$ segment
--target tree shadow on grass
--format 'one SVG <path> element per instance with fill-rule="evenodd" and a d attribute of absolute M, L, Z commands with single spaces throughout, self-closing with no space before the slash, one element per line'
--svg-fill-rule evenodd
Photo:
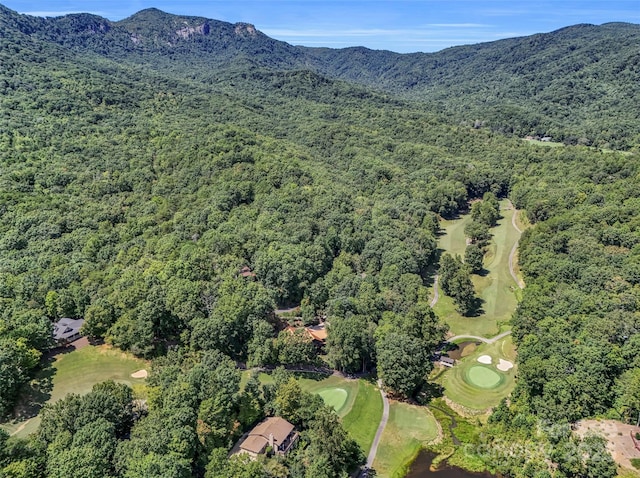
<path fill-rule="evenodd" d="M 478 317 L 484 314 L 485 312 L 482 307 L 485 301 L 479 297 L 475 297 L 471 305 L 466 313 L 467 314 L 461 314 L 465 317 Z"/>
<path fill-rule="evenodd" d="M 20 421 L 24 421 L 37 416 L 47 401 L 51 398 L 51 394 L 53 387 L 53 378 L 55 374 L 55 368 L 53 367 L 54 357 L 45 357 L 42 362 L 41 369 L 37 372 L 35 377 L 23 386 L 20 392 L 20 396 L 14 409 L 13 420 Z"/>
<path fill-rule="evenodd" d="M 434 399 L 442 397 L 444 394 L 444 388 L 441 384 L 429 381 L 424 384 L 421 389 L 417 396 L 416 400 L 419 404 L 424 405 L 429 403 Z"/>

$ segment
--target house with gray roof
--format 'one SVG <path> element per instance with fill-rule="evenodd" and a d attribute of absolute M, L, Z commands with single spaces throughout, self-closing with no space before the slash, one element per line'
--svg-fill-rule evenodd
<path fill-rule="evenodd" d="M 61 318 L 53 325 L 53 336 L 56 344 L 60 346 L 68 344 L 76 340 L 81 337 L 80 330 L 84 322 L 84 319 Z"/>

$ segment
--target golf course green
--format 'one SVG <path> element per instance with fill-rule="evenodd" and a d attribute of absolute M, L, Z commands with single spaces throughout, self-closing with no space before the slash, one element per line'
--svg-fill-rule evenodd
<path fill-rule="evenodd" d="M 323 390 L 318 393 L 325 403 L 327 405 L 333 408 L 338 414 L 347 402 L 348 394 L 346 390 L 342 388 L 331 388 L 329 389 Z"/>
<path fill-rule="evenodd" d="M 466 378 L 471 385 L 484 389 L 493 389 L 499 386 L 504 380 L 504 375 L 490 368 L 492 366 L 480 365 L 475 365 L 467 369 Z"/>
<path fill-rule="evenodd" d="M 515 362 L 516 356 L 515 348 L 511 337 L 507 336 L 491 344 L 481 344 L 470 354 L 460 359 L 455 366 L 447 370 L 439 376 L 438 380 L 445 390 L 445 396 L 452 401 L 462 406 L 472 414 L 482 414 L 499 404 L 503 398 L 509 396 L 515 385 L 515 379 L 517 366 L 505 371 L 498 370 L 496 364 L 500 363 L 500 359 Z M 491 363 L 487 364 L 477 361 L 484 355 L 491 357 Z"/>

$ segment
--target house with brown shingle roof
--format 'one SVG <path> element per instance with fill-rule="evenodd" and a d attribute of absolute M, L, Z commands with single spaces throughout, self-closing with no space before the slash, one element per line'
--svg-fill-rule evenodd
<path fill-rule="evenodd" d="M 327 331 L 324 323 L 317 325 L 304 327 L 305 335 L 306 333 L 307 338 L 314 342 L 315 345 L 320 346 L 325 345 L 327 338 Z M 296 328 L 291 326 L 287 326 L 284 330 L 288 332 L 293 336 L 297 330 L 302 330 L 302 327 Z"/>
<path fill-rule="evenodd" d="M 254 459 L 259 455 L 266 453 L 267 447 L 271 447 L 273 453 L 281 455 L 287 454 L 297 441 L 299 436 L 294 426 L 286 420 L 280 417 L 269 417 L 261 422 L 249 432 L 245 434 L 235 449 L 233 453 L 245 453 Z"/>
<path fill-rule="evenodd" d="M 324 323 L 319 325 L 311 326 L 306 327 L 307 334 L 315 341 L 320 344 L 325 345 L 327 338 L 327 331 Z"/>

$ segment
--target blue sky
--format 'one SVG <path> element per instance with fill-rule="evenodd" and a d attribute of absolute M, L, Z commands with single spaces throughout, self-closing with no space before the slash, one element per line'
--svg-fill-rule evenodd
<path fill-rule="evenodd" d="M 324 0 L 183 0 L 179 2 L 163 0 L 0 0 L 7 7 L 22 13 L 53 16 L 74 12 L 91 12 L 113 20 L 122 19 L 144 8 L 155 7 L 171 13 L 202 16 L 230 22 L 251 22 L 261 31 L 274 38 L 298 45 L 334 47 L 365 46 L 374 49 L 386 49 L 399 52 L 437 51 L 450 46 L 476 43 L 555 30 L 562 27 L 579 23 L 600 24 L 615 21 L 640 23 L 640 0 L 509 0 Z"/>

